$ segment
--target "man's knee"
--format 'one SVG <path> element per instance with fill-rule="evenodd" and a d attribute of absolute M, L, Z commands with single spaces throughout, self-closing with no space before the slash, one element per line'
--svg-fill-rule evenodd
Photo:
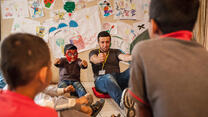
<path fill-rule="evenodd" d="M 104 81 L 104 83 L 109 84 L 115 84 L 116 82 L 116 81 L 113 75 L 109 74 L 106 74 Z"/>

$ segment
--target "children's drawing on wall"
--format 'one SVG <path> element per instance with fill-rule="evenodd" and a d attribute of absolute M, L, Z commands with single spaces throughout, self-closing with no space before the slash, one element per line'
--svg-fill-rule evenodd
<path fill-rule="evenodd" d="M 43 26 L 37 26 L 36 29 L 36 35 L 42 38 L 45 36 L 45 27 Z"/>
<path fill-rule="evenodd" d="M 68 2 L 74 2 L 76 5 L 76 9 L 81 9 L 86 7 L 86 4 L 87 0 L 63 0 L 63 3 Z"/>
<path fill-rule="evenodd" d="M 149 13 L 149 6 L 150 0 L 141 0 L 142 4 L 141 8 L 143 9 L 144 13 L 144 18 L 148 19 Z"/>
<path fill-rule="evenodd" d="M 11 32 L 14 33 L 19 32 L 24 33 L 28 33 L 36 35 L 36 27 L 40 26 L 40 22 L 24 18 L 15 18 L 13 22 L 12 28 Z"/>
<path fill-rule="evenodd" d="M 96 47 L 97 35 L 101 30 L 101 25 L 98 12 L 98 7 L 96 6 L 97 7 L 86 8 L 82 10 L 77 11 L 76 13 L 77 14 L 72 16 L 71 20 L 64 21 L 60 23 L 56 24 L 48 29 L 50 33 L 48 35 L 48 42 L 50 46 L 52 52 L 55 57 L 59 57 L 63 56 L 62 46 L 59 44 L 58 46 L 56 40 L 59 39 L 64 39 L 64 44 L 68 44 L 70 43 L 76 45 L 78 49 L 78 52 L 81 52 L 86 50 L 91 49 Z M 92 11 L 96 11 L 92 13 Z"/>
<path fill-rule="evenodd" d="M 44 16 L 43 9 L 41 3 L 41 1 L 39 0 L 31 0 L 33 1 L 29 1 L 29 10 L 32 18 L 36 18 Z"/>
<path fill-rule="evenodd" d="M 109 22 L 105 22 L 102 24 L 102 28 L 101 26 L 102 31 L 106 31 L 112 35 L 116 35 L 117 33 L 117 25 L 118 24 Z"/>
<path fill-rule="evenodd" d="M 58 10 L 54 10 L 50 12 L 50 17 L 52 18 L 57 22 L 61 20 L 65 20 L 69 17 L 66 16 L 66 11 L 62 9 Z"/>
<path fill-rule="evenodd" d="M 93 7 L 83 9 L 76 12 L 73 18 L 75 22 L 76 21 L 78 25 L 78 27 L 77 28 L 79 33 L 82 37 L 84 41 L 85 45 L 85 48 L 81 51 L 83 51 L 94 48 L 96 47 L 96 43 L 97 39 L 96 38 L 97 34 L 101 31 L 101 24 L 99 15 L 98 8 L 97 6 L 93 6 Z"/>
<path fill-rule="evenodd" d="M 123 52 L 121 53 L 129 54 L 130 52 L 130 43 L 126 40 L 123 38 L 119 36 L 112 36 L 111 43 L 111 48 L 119 49 Z"/>
<path fill-rule="evenodd" d="M 78 49 L 78 51 L 79 51 L 85 48 L 84 40 L 83 39 L 81 35 L 77 32 L 75 36 L 74 34 L 73 36 L 69 38 L 69 41 L 70 43 L 75 45 Z"/>
<path fill-rule="evenodd" d="M 149 24 L 148 20 L 143 20 L 138 22 L 137 22 L 133 24 L 133 28 L 135 32 L 136 36 L 140 35 L 140 34 L 149 28 Z"/>
<path fill-rule="evenodd" d="M 11 0 L 9 1 L 0 1 L 2 2 L 1 7 L 2 15 L 3 19 L 13 18 L 24 17 L 29 17 L 28 8 L 28 4 L 27 0 L 18 0 L 18 2 L 13 0 L 11 2 Z"/>
<path fill-rule="evenodd" d="M 115 15 L 115 19 L 135 19 L 137 18 L 136 11 L 137 13 L 136 8 L 137 4 L 136 0 L 114 0 L 114 7 L 115 11 L 114 9 Z"/>
<path fill-rule="evenodd" d="M 117 33 L 115 34 L 110 34 L 112 35 L 111 46 L 113 48 L 119 49 L 124 53 L 130 53 L 130 43 L 136 38 L 137 34 L 137 33 L 133 26 L 123 22 L 116 22 Z"/>
<path fill-rule="evenodd" d="M 71 1 L 68 1 L 64 3 L 64 10 L 68 13 L 69 17 L 71 17 L 73 12 L 75 9 L 75 2 Z"/>
<path fill-rule="evenodd" d="M 42 0 L 42 4 L 45 8 L 49 9 L 53 8 L 54 4 L 55 4 L 55 0 Z"/>
<path fill-rule="evenodd" d="M 74 20 L 70 20 L 68 21 L 64 21 L 57 24 L 51 25 L 48 29 L 48 33 L 50 33 L 58 29 L 64 28 L 65 27 L 69 27 L 74 28 L 78 27 L 78 23 Z"/>
<path fill-rule="evenodd" d="M 99 7 L 102 14 L 102 16 L 106 17 L 112 15 L 113 13 L 112 7 L 111 3 L 107 0 L 101 0 L 99 3 Z"/>

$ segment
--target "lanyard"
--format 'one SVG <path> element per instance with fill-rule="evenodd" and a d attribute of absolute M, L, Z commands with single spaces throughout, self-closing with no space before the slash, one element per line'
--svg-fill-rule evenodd
<path fill-rule="evenodd" d="M 103 69 L 105 64 L 109 55 L 109 51 L 111 50 L 109 50 L 104 62 L 103 61 L 102 67 L 102 71 Z M 100 53 L 100 48 L 99 50 L 99 55 Z"/>
<path fill-rule="evenodd" d="M 190 41 L 192 37 L 192 32 L 191 32 L 187 30 L 183 30 L 179 31 L 170 33 L 160 36 L 162 38 L 166 37 L 170 37 L 182 40 Z"/>

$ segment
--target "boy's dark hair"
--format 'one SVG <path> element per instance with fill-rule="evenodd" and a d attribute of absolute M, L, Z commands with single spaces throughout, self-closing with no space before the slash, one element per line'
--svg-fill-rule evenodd
<path fill-rule="evenodd" d="M 157 24 L 162 32 L 163 34 L 173 32 L 180 30 L 187 30 L 192 31 L 197 18 L 197 16 L 199 5 L 199 0 L 151 0 L 150 6 L 150 10 L 149 15 L 150 15 L 150 19 L 154 19 Z"/>
<path fill-rule="evenodd" d="M 1 46 L 1 69 L 5 79 L 9 86 L 13 89 L 17 88 L 19 86 L 23 86 L 27 84 L 34 79 L 34 78 L 41 68 L 45 66 L 49 66 L 51 61 L 50 60 L 50 54 L 49 49 L 47 45 L 43 40 L 42 38 L 30 34 L 22 33 L 16 33 L 18 34 L 13 34 L 7 37 L 3 42 Z"/>
<path fill-rule="evenodd" d="M 106 31 L 101 31 L 98 35 L 97 40 L 98 38 L 98 42 L 99 42 L 99 38 L 102 37 L 110 37 L 111 40 L 111 35 Z"/>
<path fill-rule="evenodd" d="M 64 54 L 66 54 L 66 51 L 69 50 L 77 50 L 77 47 L 75 45 L 71 44 L 66 44 L 64 48 Z"/>

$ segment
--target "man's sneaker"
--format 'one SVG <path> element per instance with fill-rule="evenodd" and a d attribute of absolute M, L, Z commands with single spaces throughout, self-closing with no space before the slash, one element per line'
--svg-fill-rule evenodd
<path fill-rule="evenodd" d="M 100 99 L 100 100 L 95 103 L 96 104 L 91 105 L 91 107 L 93 111 L 92 115 L 90 116 L 95 117 L 97 116 L 97 115 L 102 109 L 104 105 L 105 101 L 104 99 Z"/>
<path fill-rule="evenodd" d="M 127 108 L 127 113 L 126 117 L 135 117 L 136 113 L 135 108 L 135 102 L 129 97 L 127 93 L 128 93 L 128 89 L 127 88 L 125 89 L 124 90 L 122 93 L 120 104 L 120 106 L 123 110 L 125 106 L 126 110 Z"/>

